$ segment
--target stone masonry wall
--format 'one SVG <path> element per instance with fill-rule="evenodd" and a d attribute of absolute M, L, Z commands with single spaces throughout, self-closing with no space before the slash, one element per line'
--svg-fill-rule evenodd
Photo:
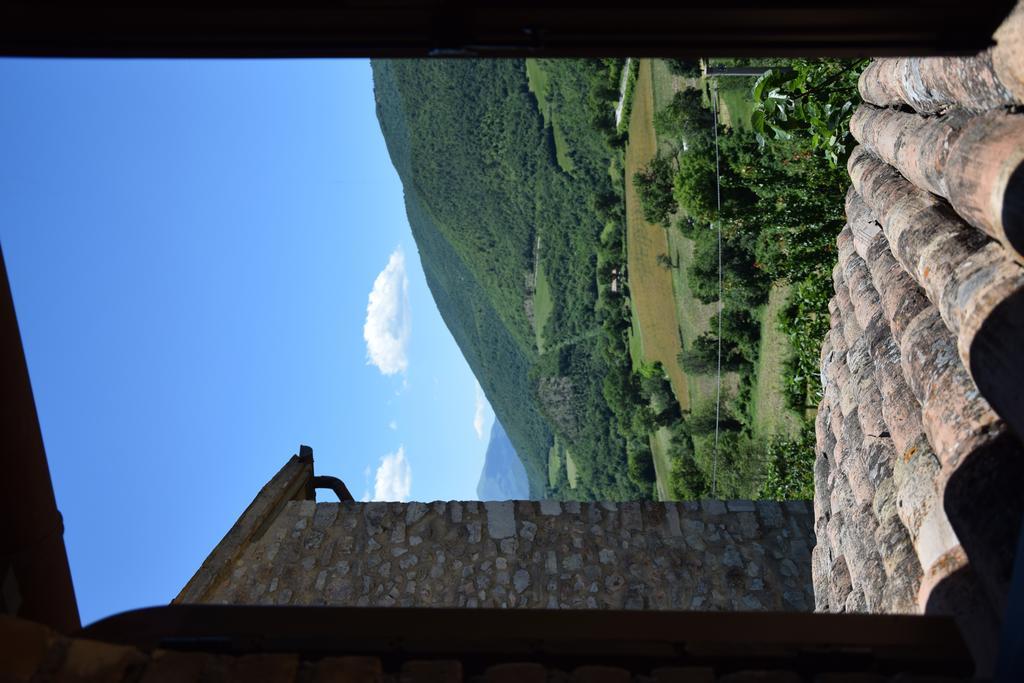
<path fill-rule="evenodd" d="M 213 603 L 298 605 L 670 609 L 729 610 L 811 610 L 814 606 L 809 552 L 814 544 L 813 521 L 809 502 L 704 501 L 700 503 L 583 503 L 543 501 L 395 503 L 319 503 L 297 500 L 288 502 L 262 535 L 252 541 L 202 597 L 185 600 Z"/>

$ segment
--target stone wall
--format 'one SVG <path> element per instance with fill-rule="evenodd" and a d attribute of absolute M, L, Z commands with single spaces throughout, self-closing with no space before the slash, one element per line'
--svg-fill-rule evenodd
<path fill-rule="evenodd" d="M 175 602 L 295 605 L 666 609 L 733 610 L 810 610 L 813 606 L 809 553 L 814 541 L 809 502 L 704 501 L 700 503 L 584 503 L 544 501 L 396 503 L 316 503 L 310 499 L 285 502 L 275 519 L 223 567 L 210 567 L 208 563 L 221 561 L 216 550 L 198 574 L 220 576 L 200 589 L 190 583 Z"/>

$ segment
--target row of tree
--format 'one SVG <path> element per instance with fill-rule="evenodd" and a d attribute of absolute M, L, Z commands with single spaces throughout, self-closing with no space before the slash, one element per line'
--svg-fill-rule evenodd
<path fill-rule="evenodd" d="M 722 270 L 721 322 L 716 314 L 708 331 L 685 346 L 678 361 L 689 374 L 714 374 L 718 368 L 720 343 L 722 371 L 736 373 L 737 381 L 720 417 L 717 436 L 708 433 L 708 406 L 699 406 L 672 425 L 672 470 L 670 484 L 674 494 L 685 499 L 705 495 L 713 481 L 719 495 L 767 496 L 779 498 L 807 496 L 812 490 L 813 432 L 806 420 L 798 438 L 755 441 L 752 436 L 751 398 L 762 324 L 761 313 L 773 283 L 790 283 L 790 296 L 777 322 L 788 338 L 792 352 L 785 362 L 785 396 L 788 407 L 803 418 L 820 396 L 817 368 L 820 347 L 828 327 L 827 301 L 831 293 L 831 270 L 836 260 L 835 238 L 843 224 L 843 197 L 848 182 L 842 165 L 845 140 L 838 132 L 828 144 L 818 120 L 776 127 L 774 117 L 785 118 L 787 112 L 829 112 L 828 126 L 842 128 L 856 98 L 856 64 L 832 60 L 827 63 L 794 62 L 802 71 L 795 81 L 793 68 L 772 71 L 755 84 L 760 101 L 780 102 L 788 82 L 790 103 L 765 114 L 763 104 L 754 112 L 759 124 L 768 120 L 768 133 L 720 126 L 716 129 L 704 92 L 689 88 L 676 93 L 670 105 L 654 115 L 659 141 L 671 141 L 655 159 L 632 179 L 640 196 L 647 220 L 679 231 L 694 242 L 693 260 L 686 274 L 689 287 L 702 303 L 719 301 L 719 257 Z"/>

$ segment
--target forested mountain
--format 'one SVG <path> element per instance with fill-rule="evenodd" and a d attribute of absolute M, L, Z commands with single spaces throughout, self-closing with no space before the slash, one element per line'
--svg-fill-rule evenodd
<path fill-rule="evenodd" d="M 378 118 L 393 162 L 404 184 L 407 212 L 429 286 L 440 311 L 521 458 L 529 478 L 531 495 L 615 499 L 649 497 L 652 490 L 628 475 L 625 444 L 605 396 L 605 378 L 617 372 L 611 346 L 622 345 L 621 315 L 606 311 L 622 304 L 606 302 L 608 281 L 598 275 L 609 268 L 600 254 L 621 252 L 621 200 L 608 169 L 616 152 L 600 132 L 612 116 L 619 70 L 610 62 L 590 59 L 549 63 L 547 100 L 542 104 L 530 89 L 523 60 L 392 60 L 372 62 Z M 555 435 L 573 454 L 577 486 L 569 488 L 564 463 L 550 461 Z M 550 118 L 556 117 L 565 148 L 557 151 Z M 550 292 L 543 316 L 535 308 L 541 287 Z"/>
<path fill-rule="evenodd" d="M 477 494 L 480 500 L 521 500 L 529 497 L 529 486 L 526 472 L 499 420 L 495 420 L 492 427 L 484 464 L 477 488 Z"/>

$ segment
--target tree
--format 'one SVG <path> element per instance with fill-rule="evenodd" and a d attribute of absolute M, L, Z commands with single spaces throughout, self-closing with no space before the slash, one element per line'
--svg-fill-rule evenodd
<path fill-rule="evenodd" d="M 673 497 L 682 500 L 697 500 L 708 497 L 712 491 L 710 483 L 696 463 L 691 452 L 683 456 L 673 459 L 670 466 L 669 487 Z"/>
<path fill-rule="evenodd" d="M 675 93 L 671 102 L 662 109 L 655 113 L 654 120 L 655 129 L 660 137 L 681 138 L 685 150 L 710 149 L 713 144 L 714 132 L 714 122 L 713 113 L 704 106 L 702 91 L 695 88 L 687 88 Z"/>
<path fill-rule="evenodd" d="M 645 220 L 650 223 L 661 224 L 668 228 L 669 216 L 677 210 L 678 206 L 673 194 L 673 178 L 676 166 L 674 159 L 660 154 L 655 156 L 647 166 L 634 174 L 633 183 L 639 197 Z"/>
<path fill-rule="evenodd" d="M 691 435 L 697 435 L 714 434 L 716 423 L 720 431 L 739 431 L 742 426 L 740 422 L 726 410 L 724 405 L 719 408 L 716 415 L 716 405 L 714 400 L 708 400 L 699 404 L 685 416 L 686 431 Z"/>
<path fill-rule="evenodd" d="M 728 340 L 729 346 L 736 349 L 748 362 L 752 363 L 756 361 L 760 336 L 760 323 L 752 314 L 749 308 L 725 307 L 721 314 L 721 327 L 723 340 Z M 711 329 L 718 329 L 718 313 L 711 318 L 710 325 Z"/>
<path fill-rule="evenodd" d="M 717 217 L 716 201 L 717 189 L 714 156 L 691 150 L 680 155 L 672 189 L 674 199 L 687 215 L 699 224 L 708 225 Z"/>
<path fill-rule="evenodd" d="M 627 445 L 628 472 L 630 479 L 639 485 L 649 488 L 656 480 L 656 474 L 653 461 L 653 455 L 649 446 L 641 441 L 630 441 Z"/>
<path fill-rule="evenodd" d="M 701 70 L 699 60 L 671 59 L 665 60 L 669 70 L 673 75 L 685 77 L 697 77 L 701 76 Z"/>
<path fill-rule="evenodd" d="M 853 112 L 860 100 L 857 86 L 859 74 L 869 60 L 793 59 L 786 70 L 771 69 L 758 79 L 753 88 L 755 107 L 751 120 L 759 143 L 765 146 L 770 135 L 780 140 L 788 140 L 796 135 L 808 140 L 812 149 L 820 151 L 833 167 L 843 166 L 855 143 L 849 131 L 849 122 Z"/>
<path fill-rule="evenodd" d="M 713 374 L 717 372 L 719 347 L 717 337 L 710 332 L 705 332 L 697 337 L 689 347 L 682 350 L 678 355 L 679 364 L 688 374 Z M 721 347 L 721 371 L 734 371 L 743 369 L 749 363 L 735 343 L 728 342 L 724 338 Z"/>
<path fill-rule="evenodd" d="M 680 418 L 680 408 L 670 383 L 660 363 L 655 363 L 658 370 L 657 374 L 642 374 L 641 385 L 643 391 L 646 395 L 655 423 L 660 426 L 665 426 L 673 423 Z"/>
<path fill-rule="evenodd" d="M 666 269 L 672 269 L 676 267 L 676 265 L 668 254 L 661 253 L 656 257 L 657 264 Z"/>
<path fill-rule="evenodd" d="M 693 343 L 678 354 L 678 360 L 681 367 L 689 374 L 708 374 L 716 372 L 718 360 L 718 341 L 708 333 L 703 333 L 695 339 Z"/>
<path fill-rule="evenodd" d="M 669 456 L 670 461 L 669 488 L 672 496 L 682 500 L 695 500 L 706 497 L 711 493 L 710 483 L 697 465 L 694 459 L 694 448 L 692 440 L 684 422 L 679 422 L 673 428 Z"/>
<path fill-rule="evenodd" d="M 676 221 L 675 226 L 683 236 L 692 239 L 698 227 L 698 226 L 692 217 L 683 215 Z"/>

